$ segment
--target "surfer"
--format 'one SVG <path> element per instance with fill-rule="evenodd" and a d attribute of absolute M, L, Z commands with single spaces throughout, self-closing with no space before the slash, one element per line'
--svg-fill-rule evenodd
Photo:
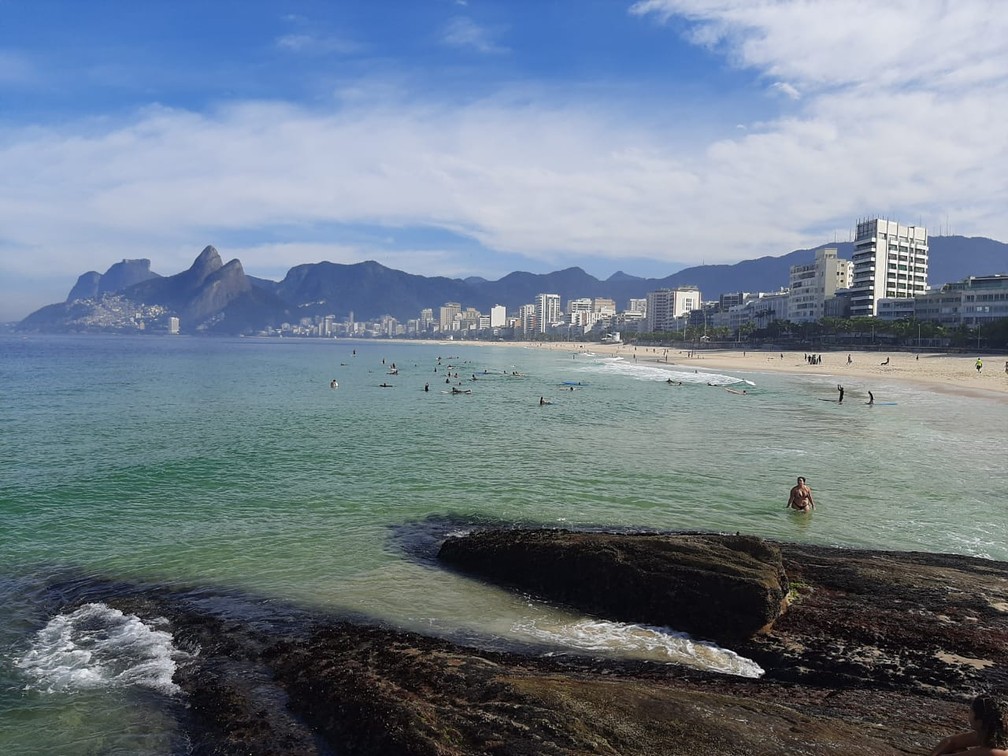
<path fill-rule="evenodd" d="M 874 405 L 874 399 L 873 394 L 869 389 L 868 394 L 869 398 L 868 405 L 870 406 Z"/>
<path fill-rule="evenodd" d="M 792 508 L 799 511 L 808 512 L 815 508 L 814 502 L 811 489 L 807 486 L 805 477 L 799 476 L 797 479 L 797 483 L 790 491 L 787 508 Z"/>
<path fill-rule="evenodd" d="M 334 389 L 338 387 L 338 383 L 336 379 L 332 379 L 330 383 L 330 388 Z"/>
<path fill-rule="evenodd" d="M 1008 700 L 1003 696 L 984 694 L 975 697 L 970 705 L 969 718 L 970 730 L 943 739 L 931 752 L 931 756 L 938 756 L 955 753 L 970 754 L 977 756 L 1008 756 Z"/>
<path fill-rule="evenodd" d="M 886 360 L 885 361 L 880 363 L 881 366 L 885 366 L 889 365 L 890 361 L 890 357 L 887 356 Z"/>
<path fill-rule="evenodd" d="M 425 383 L 424 390 L 425 392 L 429 392 L 429 383 Z"/>
<path fill-rule="evenodd" d="M 392 387 L 392 385 L 384 382 L 379 386 L 385 388 Z"/>
<path fill-rule="evenodd" d="M 839 396 L 838 403 L 842 404 L 844 396 L 844 389 L 842 385 L 838 385 Z"/>

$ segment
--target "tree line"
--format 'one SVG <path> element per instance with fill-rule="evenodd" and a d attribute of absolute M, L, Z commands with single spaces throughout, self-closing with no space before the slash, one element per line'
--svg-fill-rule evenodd
<path fill-rule="evenodd" d="M 706 342 L 716 342 L 720 347 L 729 342 L 758 346 L 766 342 L 785 344 L 869 348 L 873 346 L 942 349 L 971 351 L 1008 349 L 1008 317 L 973 327 L 966 325 L 947 326 L 931 321 L 922 321 L 910 318 L 890 321 L 867 317 L 838 318 L 826 317 L 817 321 L 796 323 L 788 320 L 771 320 L 764 325 L 749 321 L 736 331 L 726 327 L 713 327 L 701 325 L 689 325 L 683 330 L 639 334 L 635 341 L 651 343 L 695 345 Z"/>

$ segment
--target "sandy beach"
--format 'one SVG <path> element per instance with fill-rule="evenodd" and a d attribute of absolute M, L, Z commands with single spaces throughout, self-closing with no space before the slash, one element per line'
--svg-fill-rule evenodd
<path fill-rule="evenodd" d="M 822 353 L 822 363 L 814 365 L 808 364 L 805 353 L 737 350 L 701 350 L 694 352 L 672 348 L 613 344 L 557 342 L 493 342 L 497 346 L 510 346 L 572 353 L 589 352 L 599 355 L 621 356 L 626 359 L 704 369 L 721 369 L 760 372 L 782 372 L 815 376 L 833 376 L 853 390 L 870 390 L 874 381 L 905 381 L 928 385 L 935 390 L 952 393 L 996 396 L 1008 402 L 1008 374 L 1006 370 L 1007 355 L 979 355 L 984 365 L 979 373 L 975 368 L 977 355 L 953 356 L 939 353 L 873 352 L 852 351 Z"/>

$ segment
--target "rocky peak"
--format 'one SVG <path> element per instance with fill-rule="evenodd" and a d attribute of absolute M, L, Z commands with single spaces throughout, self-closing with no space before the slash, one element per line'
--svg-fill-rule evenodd
<path fill-rule="evenodd" d="M 223 265 L 221 258 L 218 252 L 212 245 L 207 245 L 196 259 L 190 268 L 184 275 L 189 286 L 199 286 L 209 276 L 221 269 Z"/>

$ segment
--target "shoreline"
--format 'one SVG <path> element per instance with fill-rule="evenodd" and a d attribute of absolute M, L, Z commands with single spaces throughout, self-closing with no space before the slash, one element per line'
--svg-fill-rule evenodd
<path fill-rule="evenodd" d="M 819 377 L 832 376 L 841 379 L 857 379 L 861 384 L 851 381 L 853 389 L 870 388 L 870 381 L 892 381 L 923 385 L 942 392 L 1008 401 L 1008 374 L 1000 355 L 983 359 L 983 369 L 979 374 L 975 368 L 976 357 L 958 356 L 929 352 L 922 353 L 849 351 L 821 353 L 822 363 L 814 365 L 807 364 L 804 353 L 716 349 L 691 351 L 686 349 L 586 342 L 544 342 L 514 341 L 494 342 L 470 341 L 402 340 L 392 339 L 393 343 L 416 343 L 457 346 L 496 346 L 508 348 L 540 349 L 571 354 L 590 352 L 598 356 L 632 358 L 636 355 L 638 362 L 652 362 L 659 366 L 722 369 L 759 373 L 784 373 Z M 847 355 L 851 357 L 851 364 L 847 364 Z M 887 357 L 890 363 L 881 366 Z"/>

